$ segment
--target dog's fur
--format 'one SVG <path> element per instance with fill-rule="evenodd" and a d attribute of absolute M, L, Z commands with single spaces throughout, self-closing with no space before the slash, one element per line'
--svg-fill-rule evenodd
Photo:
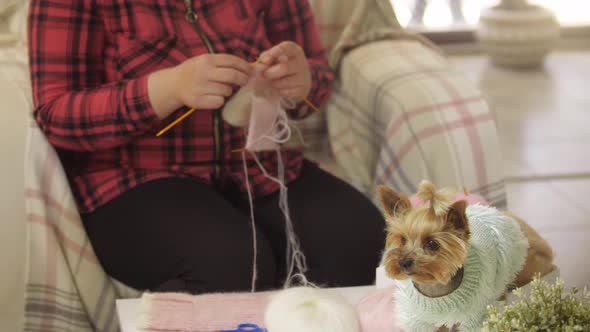
<path fill-rule="evenodd" d="M 431 183 L 425 181 L 421 185 L 417 195 L 425 204 L 413 208 L 409 198 L 382 185 L 378 189 L 378 196 L 388 226 L 386 242 L 386 249 L 383 263 L 388 276 L 394 279 L 402 280 L 410 278 L 416 284 L 430 287 L 438 285 L 442 287 L 448 284 L 462 266 L 467 256 L 470 234 L 469 224 L 465 212 L 467 201 L 461 200 L 453 203 L 455 195 L 452 191 L 446 190 L 437 191 Z M 518 273 L 513 286 L 519 287 L 531 281 L 534 275 L 538 273 L 544 275 L 552 270 L 553 252 L 548 243 L 526 222 L 510 213 L 505 214 L 516 220 L 529 243 L 526 261 L 523 270 Z"/>

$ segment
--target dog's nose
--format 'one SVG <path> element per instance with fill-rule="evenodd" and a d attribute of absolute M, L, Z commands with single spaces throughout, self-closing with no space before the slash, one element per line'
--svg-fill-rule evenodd
<path fill-rule="evenodd" d="M 406 270 L 410 269 L 412 266 L 414 262 L 412 259 L 403 259 L 399 261 L 399 263 L 400 267 Z"/>

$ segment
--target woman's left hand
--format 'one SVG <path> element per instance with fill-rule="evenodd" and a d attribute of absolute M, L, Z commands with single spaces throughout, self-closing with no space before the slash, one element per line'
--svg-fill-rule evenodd
<path fill-rule="evenodd" d="M 298 44 L 290 41 L 286 41 L 279 44 L 264 52 L 260 55 L 259 62 L 269 67 L 265 70 L 263 74 L 265 78 L 271 81 L 271 86 L 278 90 L 280 95 L 283 97 L 291 99 L 296 102 L 301 101 L 308 96 L 312 85 L 310 68 L 303 50 Z"/>

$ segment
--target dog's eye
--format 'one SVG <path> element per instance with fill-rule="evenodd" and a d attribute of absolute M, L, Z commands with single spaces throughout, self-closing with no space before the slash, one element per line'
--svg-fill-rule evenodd
<path fill-rule="evenodd" d="M 400 239 L 401 244 L 404 245 L 405 245 L 407 241 L 405 237 L 403 236 L 401 236 Z"/>
<path fill-rule="evenodd" d="M 433 251 L 435 251 L 439 249 L 439 244 L 435 240 L 429 239 L 431 240 L 426 241 L 425 246 L 426 249 Z"/>

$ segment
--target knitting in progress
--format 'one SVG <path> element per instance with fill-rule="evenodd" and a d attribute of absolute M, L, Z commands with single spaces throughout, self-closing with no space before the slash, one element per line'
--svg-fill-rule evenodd
<path fill-rule="evenodd" d="M 244 148 L 234 151 L 241 153 L 245 176 L 246 187 L 249 203 L 252 234 L 253 250 L 251 293 L 199 295 L 155 293 L 143 294 L 138 327 L 147 330 L 215 332 L 247 323 L 264 326 L 263 316 L 270 299 L 269 293 L 256 293 L 257 267 L 257 245 L 253 195 L 249 179 L 247 163 L 249 157 L 259 168 L 265 177 L 279 185 L 279 207 L 284 216 L 287 245 L 286 255 L 287 271 L 284 288 L 289 288 L 296 280 L 299 285 L 316 287 L 304 276 L 307 269 L 305 258 L 294 230 L 289 211 L 287 193 L 288 189 L 285 183 L 285 169 L 280 148 L 291 139 L 294 127 L 290 122 L 287 111 L 295 109 L 296 103 L 281 96 L 262 75 L 267 66 L 255 62 L 253 73 L 247 84 L 243 86 L 226 103 L 222 111 L 223 120 L 235 127 L 246 128 L 246 143 Z M 276 150 L 277 158 L 277 175 L 270 175 L 257 157 L 256 152 Z M 157 134 L 162 134 L 194 112 L 190 110 Z M 228 304 L 232 307 L 231 315 L 226 311 Z M 309 102 L 305 100 L 308 105 L 316 110 Z"/>
<path fill-rule="evenodd" d="M 501 296 L 523 266 L 527 257 L 528 242 L 516 221 L 492 207 L 476 203 L 468 206 L 466 210 L 466 214 L 471 232 L 469 252 L 465 262 L 463 279 L 459 287 L 450 294 L 438 297 L 429 297 L 422 294 L 409 279 L 396 281 L 398 286 L 396 294 L 396 314 L 401 326 L 408 327 L 410 331 L 431 331 L 433 326 L 443 326 L 451 327 L 460 322 L 459 331 L 479 331 L 486 313 L 486 305 L 494 303 Z"/>
<path fill-rule="evenodd" d="M 222 118 L 233 127 L 247 128 L 246 147 L 233 152 L 241 152 L 246 180 L 246 187 L 250 208 L 250 216 L 252 224 L 253 248 L 253 268 L 251 289 L 254 293 L 257 276 L 257 246 L 252 192 L 247 171 L 246 153 L 249 153 L 264 175 L 266 177 L 279 185 L 280 191 L 279 206 L 285 217 L 287 241 L 287 265 L 288 273 L 285 282 L 285 288 L 291 284 L 296 276 L 303 285 L 311 285 L 307 280 L 304 274 L 306 270 L 305 258 L 299 247 L 299 243 L 294 232 L 288 209 L 287 188 L 284 183 L 284 166 L 280 151 L 281 145 L 288 143 L 292 137 L 292 128 L 296 129 L 302 143 L 303 141 L 300 131 L 290 123 L 286 110 L 295 108 L 296 104 L 291 100 L 282 97 L 264 77 L 263 72 L 268 67 L 257 62 L 250 65 L 255 69 L 247 84 L 240 88 L 238 92 L 227 101 L 222 111 Z M 275 150 L 277 154 L 277 176 L 270 175 L 260 162 L 255 153 L 261 151 L 270 151 Z M 191 109 L 159 132 L 156 136 L 160 136 L 193 113 L 196 109 Z M 319 110 L 304 97 L 305 104 L 317 112 Z"/>
<path fill-rule="evenodd" d="M 280 149 L 282 144 L 288 143 L 292 136 L 292 131 L 286 109 L 292 109 L 296 106 L 294 102 L 281 97 L 263 76 L 266 66 L 256 63 L 253 74 L 248 83 L 239 90 L 226 104 L 222 112 L 223 119 L 232 126 L 247 127 L 246 147 L 241 151 L 250 210 L 250 215 L 253 240 L 253 271 L 251 289 L 254 293 L 257 275 L 257 245 L 255 228 L 254 205 L 247 167 L 247 155 L 249 154 L 265 176 L 279 185 L 279 206 L 285 218 L 285 229 L 287 241 L 287 275 L 284 285 L 286 289 L 297 277 L 303 285 L 310 285 L 304 274 L 307 269 L 304 255 L 300 249 L 300 245 L 294 230 L 289 211 L 287 193 L 288 189 L 284 180 L 285 170 Z M 270 175 L 256 156 L 257 151 L 275 150 L 277 155 L 277 176 Z"/>
<path fill-rule="evenodd" d="M 263 76 L 263 72 L 267 67 L 261 64 L 254 64 L 253 74 L 247 84 L 240 88 L 238 92 L 227 101 L 222 111 L 222 116 L 225 121 L 234 127 L 247 128 L 246 144 L 244 150 L 252 152 L 275 150 L 288 141 L 292 136 L 291 128 L 286 110 L 295 108 L 295 103 L 278 95 L 278 93 Z"/>

